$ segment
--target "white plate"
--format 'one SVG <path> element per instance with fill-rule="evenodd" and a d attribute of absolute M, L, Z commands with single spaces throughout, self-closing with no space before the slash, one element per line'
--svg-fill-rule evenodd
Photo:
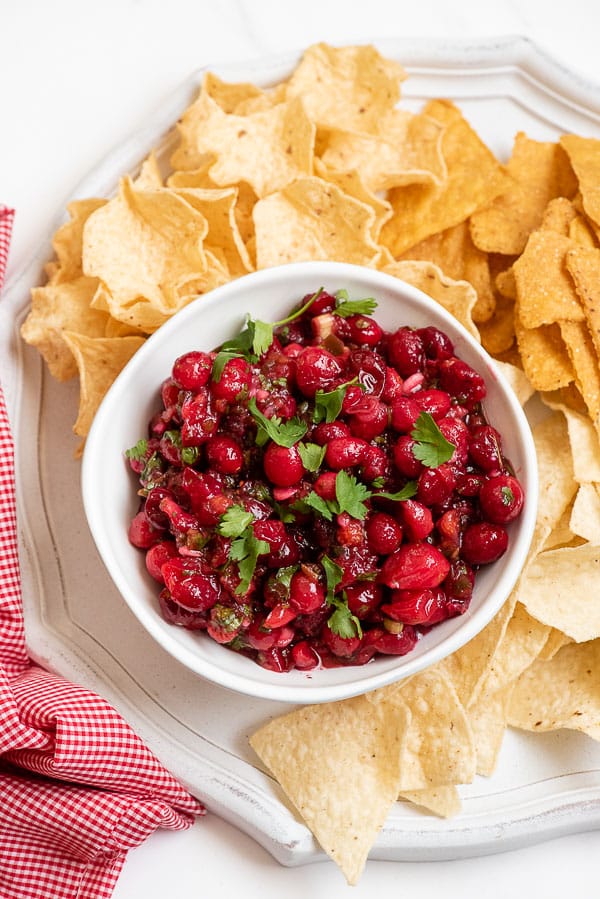
<path fill-rule="evenodd" d="M 154 643 L 120 598 L 97 555 L 85 521 L 79 485 L 80 463 L 73 458 L 77 443 L 70 432 L 77 410 L 77 383 L 58 384 L 50 378 L 37 353 L 22 344 L 17 331 L 27 309 L 30 287 L 40 282 L 42 264 L 50 255 L 49 241 L 33 257 L 27 269 L 11 280 L 0 304 L 0 375 L 16 437 L 21 549 L 27 634 L 31 654 L 41 663 L 100 692 L 116 706 L 167 765 L 214 811 L 253 836 L 282 863 L 293 865 L 325 858 L 306 828 L 284 800 L 276 783 L 258 767 L 246 737 L 267 719 L 290 708 L 244 697 L 217 688 L 183 668 Z M 508 731 L 496 774 L 461 789 L 464 811 L 449 822 L 425 816 L 401 802 L 394 808 L 371 853 L 372 858 L 404 860 L 455 858 L 503 850 L 574 831 L 600 827 L 600 745 L 574 732 L 534 735 Z M 427 97 L 444 96 L 455 100 L 478 131 L 503 160 L 508 157 L 516 131 L 523 130 L 538 140 L 553 139 L 566 130 L 600 138 L 599 90 L 565 71 L 525 40 L 518 38 L 473 44 L 379 41 L 381 52 L 402 62 L 411 74 L 403 88 L 407 104 L 416 108 Z M 165 157 L 172 142 L 171 127 L 192 97 L 203 73 L 198 71 L 166 102 L 145 128 L 114 151 L 81 183 L 71 198 L 112 193 L 120 174 L 134 170 L 148 150 L 157 144 Z M 286 76 L 297 60 L 293 57 L 256 64 L 210 68 L 228 80 L 250 80 L 265 85 Z M 48 224 L 48 240 L 64 213 Z"/>

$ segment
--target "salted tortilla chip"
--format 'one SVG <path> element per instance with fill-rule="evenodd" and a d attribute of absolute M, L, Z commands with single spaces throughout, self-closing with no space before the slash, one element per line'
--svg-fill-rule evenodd
<path fill-rule="evenodd" d="M 250 745 L 275 777 L 327 854 L 339 865 L 350 884 L 356 883 L 363 869 L 369 851 L 392 805 L 398 796 L 402 752 L 409 716 L 404 706 L 391 709 L 387 705 L 371 703 L 363 696 L 343 701 L 299 709 L 271 721 L 250 737 Z"/>
<path fill-rule="evenodd" d="M 593 422 L 597 422 L 600 414 L 600 371 L 590 332 L 585 322 L 561 321 L 560 326 L 561 335 L 566 345 L 574 371 L 576 383 L 583 397 Z"/>
<path fill-rule="evenodd" d="M 561 517 L 544 542 L 542 549 L 543 551 L 567 545 L 572 545 L 576 539 L 576 535 L 571 530 L 570 525 L 573 503 L 571 503 L 565 510 Z"/>
<path fill-rule="evenodd" d="M 461 810 L 462 804 L 456 785 L 442 785 L 426 789 L 400 792 L 398 799 L 407 801 L 424 809 L 442 818 L 448 818 L 457 815 Z"/>
<path fill-rule="evenodd" d="M 548 398 L 544 398 L 544 402 L 552 408 L 561 412 L 565 417 L 568 429 L 568 438 L 572 453 L 572 467 L 575 481 L 580 484 L 590 482 L 600 483 L 600 441 L 592 423 L 588 417 L 560 402 L 553 402 Z"/>
<path fill-rule="evenodd" d="M 198 169 L 208 152 L 216 157 L 209 170 L 210 179 L 218 186 L 232 186 L 241 181 L 246 181 L 260 198 L 286 186 L 298 178 L 312 173 L 315 126 L 307 116 L 301 100 L 294 99 L 248 116 L 229 115 L 203 90 L 197 101 L 188 108 L 178 126 L 181 142 L 171 161 L 174 169 Z"/>
<path fill-rule="evenodd" d="M 496 299 L 495 307 L 492 317 L 486 321 L 478 323 L 478 328 L 482 345 L 492 356 L 497 356 L 510 350 L 515 342 L 515 325 L 514 321 L 515 309 L 514 301 L 503 296 L 499 295 Z"/>
<path fill-rule="evenodd" d="M 568 384 L 574 379 L 575 375 L 568 350 L 562 337 L 560 326 L 556 323 L 530 328 L 524 327 L 518 314 L 514 322 L 515 334 L 524 372 L 536 390 L 545 391 L 555 390 Z"/>
<path fill-rule="evenodd" d="M 594 484 L 581 484 L 577 493 L 570 518 L 570 529 L 574 534 L 596 546 L 600 546 L 600 497 Z"/>
<path fill-rule="evenodd" d="M 71 218 L 56 231 L 51 244 L 56 254 L 58 266 L 51 274 L 52 283 L 62 283 L 75 280 L 83 275 L 82 258 L 82 243 L 84 226 L 90 215 L 98 209 L 106 204 L 107 200 L 98 198 L 88 198 L 74 201 L 68 204 L 67 209 Z"/>
<path fill-rule="evenodd" d="M 566 257 L 566 266 L 573 280 L 578 297 L 581 302 L 595 349 L 596 355 L 600 358 L 600 249 L 577 246 L 568 251 Z"/>
<path fill-rule="evenodd" d="M 595 639 L 586 643 L 566 645 L 548 661 L 537 661 L 520 678 L 512 694 L 508 719 L 510 725 L 529 731 L 542 732 L 566 728 L 585 733 L 596 740 L 600 740 L 600 639 Z"/>
<path fill-rule="evenodd" d="M 154 152 L 151 152 L 143 161 L 138 174 L 134 181 L 134 185 L 137 190 L 153 190 L 163 187 L 163 180 L 158 161 Z"/>
<path fill-rule="evenodd" d="M 516 281 L 512 265 L 510 267 L 502 271 L 498 272 L 495 278 L 494 283 L 496 290 L 505 298 L 514 301 L 517 299 L 517 294 Z"/>
<path fill-rule="evenodd" d="M 443 185 L 447 172 L 442 150 L 442 140 L 444 126 L 431 117 L 394 108 L 380 122 L 380 131 L 376 134 L 357 133 L 352 131 L 329 130 L 321 150 L 321 158 L 327 167 L 340 171 L 360 171 L 363 180 L 369 190 L 375 191 L 413 184 Z"/>
<path fill-rule="evenodd" d="M 52 376 L 61 382 L 67 380 L 77 375 L 77 365 L 70 348 L 64 338 L 65 332 L 75 330 L 90 337 L 103 337 L 108 317 L 106 312 L 90 308 L 98 283 L 94 278 L 80 277 L 70 282 L 54 283 L 32 289 L 31 294 L 32 303 L 30 311 L 21 328 L 21 335 L 28 344 L 36 347 L 45 360 Z"/>
<path fill-rule="evenodd" d="M 121 370 L 144 342 L 144 338 L 133 336 L 115 338 L 91 337 L 69 331 L 64 333 L 64 339 L 76 360 L 80 381 L 80 399 L 78 416 L 73 429 L 76 434 L 82 437 L 87 435 L 95 414 L 105 394 Z"/>
<path fill-rule="evenodd" d="M 469 707 L 469 720 L 473 735 L 477 758 L 477 774 L 484 776 L 491 776 L 496 768 L 506 731 L 509 705 L 513 687 L 511 683 L 492 694 L 486 692 L 480 696 L 478 700 Z"/>
<path fill-rule="evenodd" d="M 90 216 L 85 225 L 83 241 L 83 264 L 86 275 L 101 278 L 116 305 L 125 307 L 141 298 L 145 300 L 164 316 L 176 311 L 180 304 L 179 288 L 192 276 L 203 273 L 207 266 L 202 244 L 208 230 L 206 219 L 181 197 L 166 189 L 146 191 L 136 191 L 128 177 L 121 181 L 118 195 Z"/>
<path fill-rule="evenodd" d="M 570 234 L 573 222 L 579 217 L 577 209 L 574 203 L 565 197 L 557 197 L 549 202 L 547 207 L 543 215 L 539 230 L 555 232 L 565 237 L 570 237 Z"/>
<path fill-rule="evenodd" d="M 569 229 L 569 237 L 574 243 L 586 248 L 591 249 L 597 248 L 598 244 L 594 229 L 586 219 L 579 214 L 570 224 Z"/>
<path fill-rule="evenodd" d="M 333 47 L 321 42 L 308 48 L 287 83 L 286 93 L 289 98 L 300 97 L 310 118 L 321 128 L 373 133 L 380 132 L 380 122 L 387 112 L 394 108 L 400 97 L 400 86 L 406 75 L 404 69 L 395 61 L 383 57 L 372 45 Z"/>
<path fill-rule="evenodd" d="M 586 213 L 596 225 L 600 227 L 600 140 L 570 134 L 561 136 L 560 142 L 567 153 L 578 180 L 584 209 Z"/>
<path fill-rule="evenodd" d="M 218 187 L 210 177 L 210 169 L 216 160 L 215 154 L 207 153 L 199 160 L 197 168 L 182 171 L 176 170 L 171 173 L 167 179 L 166 184 L 168 188 L 187 188 L 214 189 Z"/>
<path fill-rule="evenodd" d="M 574 474 L 575 454 L 571 452 L 566 420 L 563 414 L 556 412 L 537 424 L 532 431 L 536 448 L 539 480 L 539 493 L 535 535 L 532 546 L 534 553 L 538 552 L 545 541 L 557 524 L 575 496 L 578 487 Z"/>
<path fill-rule="evenodd" d="M 235 214 L 235 209 L 238 193 L 236 188 L 213 189 L 189 188 L 175 189 L 175 193 L 182 198 L 203 215 L 208 225 L 208 231 L 205 239 L 207 245 L 220 248 L 223 253 L 227 267 L 233 278 L 253 270 L 253 266 L 244 242 L 239 231 Z"/>
<path fill-rule="evenodd" d="M 262 96 L 263 91 L 254 84 L 246 82 L 225 82 L 212 72 L 207 72 L 204 77 L 202 87 L 209 97 L 217 103 L 225 113 L 231 114 L 236 112 L 242 102 Z"/>
<path fill-rule="evenodd" d="M 462 222 L 504 190 L 508 178 L 503 167 L 470 126 L 456 106 L 449 101 L 433 100 L 426 104 L 423 113 L 446 126 L 442 138 L 442 151 L 448 174 L 443 184 L 439 186 L 413 185 L 391 189 L 388 197 L 395 214 L 382 230 L 382 240 L 396 257 L 425 238 Z"/>
<path fill-rule="evenodd" d="M 382 266 L 383 271 L 407 282 L 425 293 L 441 305 L 463 325 L 475 339 L 479 340 L 479 332 L 472 318 L 472 313 L 477 301 L 477 295 L 472 285 L 465 281 L 456 281 L 446 276 L 438 266 L 430 262 L 419 260 L 403 260 Z"/>
<path fill-rule="evenodd" d="M 555 628 L 550 628 L 547 640 L 544 646 L 541 650 L 538 657 L 538 661 L 550 661 L 562 647 L 570 643 L 574 642 L 570 637 L 559 630 Z"/>
<path fill-rule="evenodd" d="M 538 230 L 530 235 L 525 250 L 513 266 L 516 281 L 520 320 L 525 328 L 533 328 L 564 320 L 576 322 L 584 320 L 585 316 L 565 264 L 567 251 L 573 247 L 570 239 L 554 231 Z"/>
<path fill-rule="evenodd" d="M 470 221 L 471 234 L 475 243 L 481 250 L 511 255 L 519 254 L 523 251 L 529 234 L 540 226 L 543 214 L 549 201 L 555 197 L 569 197 L 575 193 L 577 186 L 567 155 L 559 143 L 533 141 L 522 131 L 516 135 L 511 157 L 507 165 L 507 170 L 512 179 L 507 189 L 482 210 L 474 214 Z"/>
<path fill-rule="evenodd" d="M 334 185 L 316 177 L 299 179 L 285 188 L 259 201 L 254 208 L 253 215 L 256 234 L 256 256 L 258 269 L 287 262 L 307 260 L 339 260 L 366 265 L 372 265 L 379 256 L 379 248 L 371 236 L 375 216 L 372 207 L 349 196 Z"/>
<path fill-rule="evenodd" d="M 579 643 L 600 636 L 600 608 L 595 587 L 600 578 L 600 546 L 585 543 L 575 547 L 563 547 L 541 553 L 531 564 L 526 573 L 519 596 L 529 613 L 542 622 L 562 631 Z"/>
<path fill-rule="evenodd" d="M 359 172 L 354 170 L 344 171 L 338 171 L 327 167 L 322 160 L 317 158 L 314 167 L 315 175 L 324 180 L 333 183 L 345 193 L 372 207 L 375 215 L 372 231 L 373 240 L 377 241 L 382 226 L 388 220 L 392 213 L 390 204 L 375 193 L 367 188 Z"/>
<path fill-rule="evenodd" d="M 463 222 L 442 232 L 432 235 L 409 249 L 400 255 L 400 259 L 428 260 L 439 266 L 446 276 L 455 280 L 469 282 L 474 288 L 477 294 L 477 301 L 472 311 L 472 318 L 477 324 L 489 320 L 494 311 L 496 300 L 491 280 L 487 254 L 480 251 L 472 241 L 467 223 Z"/>
<path fill-rule="evenodd" d="M 521 406 L 525 406 L 529 399 L 534 395 L 535 390 L 524 371 L 515 365 L 508 362 L 496 361 L 496 366 L 508 382 L 516 396 Z"/>

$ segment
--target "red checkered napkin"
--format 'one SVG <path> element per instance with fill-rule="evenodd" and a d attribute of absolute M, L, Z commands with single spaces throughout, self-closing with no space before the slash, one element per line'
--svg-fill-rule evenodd
<path fill-rule="evenodd" d="M 3 394 L 0 386 L 0 898 L 5 899 L 94 899 L 110 897 L 129 849 L 139 844 L 158 827 L 181 829 L 188 828 L 205 809 L 170 774 L 106 700 L 31 663 L 26 651 L 21 599 L 12 442 Z M 13 211 L 0 206 L 0 284 L 1 288 L 8 249 Z"/>

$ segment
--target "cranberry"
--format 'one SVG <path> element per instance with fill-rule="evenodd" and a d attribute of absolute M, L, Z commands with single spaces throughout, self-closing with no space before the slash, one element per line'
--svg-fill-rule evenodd
<path fill-rule="evenodd" d="M 297 612 L 292 608 L 284 603 L 279 603 L 273 607 L 264 620 L 263 626 L 272 629 L 280 628 L 288 624 L 296 618 Z"/>
<path fill-rule="evenodd" d="M 369 346 L 375 346 L 380 342 L 383 336 L 383 332 L 381 328 L 373 318 L 363 315 L 354 315 L 347 318 L 347 323 L 349 327 L 349 337 L 352 342 Z"/>
<path fill-rule="evenodd" d="M 258 652 L 256 658 L 256 662 L 263 668 L 280 673 L 289 671 L 292 666 L 292 657 L 276 646 L 271 649 Z"/>
<path fill-rule="evenodd" d="M 346 595 L 349 611 L 361 620 L 368 618 L 379 606 L 382 598 L 382 588 L 373 581 L 357 581 L 346 588 Z"/>
<path fill-rule="evenodd" d="M 313 486 L 314 491 L 322 498 L 326 500 L 336 500 L 336 484 L 337 472 L 328 471 L 319 475 Z"/>
<path fill-rule="evenodd" d="M 454 347 L 449 337 L 438 329 L 432 326 L 428 326 L 417 330 L 417 332 L 421 338 L 426 355 L 429 359 L 440 360 L 446 359 L 453 355 L 454 351 Z"/>
<path fill-rule="evenodd" d="M 362 349 L 351 351 L 349 359 L 349 366 L 352 373 L 357 377 L 359 383 L 367 394 L 371 394 L 379 397 L 383 392 L 385 384 L 387 367 L 385 361 L 382 356 L 372 350 Z"/>
<path fill-rule="evenodd" d="M 296 359 L 296 384 L 303 395 L 313 397 L 317 390 L 328 391 L 332 388 L 344 369 L 338 359 L 324 348 L 315 346 L 309 346 L 304 348 L 302 352 Z"/>
<path fill-rule="evenodd" d="M 222 482 L 211 471 L 199 472 L 192 468 L 185 467 L 182 478 L 181 486 L 189 498 L 192 509 L 200 525 L 215 526 L 222 515 L 233 502 L 224 492 Z"/>
<path fill-rule="evenodd" d="M 418 477 L 424 467 L 421 461 L 415 457 L 414 452 L 415 441 L 411 436 L 404 435 L 399 438 L 394 445 L 393 450 L 393 455 L 394 463 L 398 471 L 404 476 L 408 478 L 414 478 Z"/>
<path fill-rule="evenodd" d="M 263 460 L 264 471 L 269 481 L 279 487 L 289 487 L 298 483 L 306 472 L 304 468 L 297 445 L 290 447 L 281 446 L 271 441 L 265 452 Z"/>
<path fill-rule="evenodd" d="M 445 463 L 435 468 L 425 468 L 418 477 L 417 499 L 426 506 L 433 506 L 440 505 L 447 501 L 451 496 L 456 485 L 456 476 L 453 470 L 449 464 Z"/>
<path fill-rule="evenodd" d="M 484 380 L 474 369 L 465 362 L 455 357 L 451 357 L 441 362 L 439 368 L 439 386 L 458 399 L 459 403 L 472 410 L 486 395 L 486 389 Z"/>
<path fill-rule="evenodd" d="M 311 646 L 307 640 L 303 640 L 293 645 L 291 651 L 292 657 L 295 667 L 301 670 L 309 670 L 313 669 L 318 665 L 320 660 L 318 654 Z"/>
<path fill-rule="evenodd" d="M 506 524 L 520 515 L 524 502 L 524 491 L 516 478 L 507 474 L 501 474 L 490 477 L 485 480 L 479 492 L 479 499 L 483 515 L 489 521 L 499 524 Z"/>
<path fill-rule="evenodd" d="M 413 627 L 409 625 L 405 625 L 399 633 L 393 633 L 384 629 L 374 628 L 367 632 L 363 640 L 363 647 L 360 649 L 366 648 L 369 644 L 373 646 L 377 652 L 390 655 L 404 655 L 411 651 L 415 646 L 418 638 L 416 632 Z"/>
<path fill-rule="evenodd" d="M 306 316 L 313 317 L 325 313 L 332 312 L 336 306 L 336 300 L 334 296 L 327 292 L 322 290 L 308 308 L 305 313 Z M 314 294 L 308 294 L 301 300 L 300 307 L 306 305 L 311 299 Z"/>
<path fill-rule="evenodd" d="M 322 446 L 337 438 L 350 436 L 350 429 L 344 422 L 337 421 L 332 423 L 323 422 L 317 425 L 313 431 L 312 438 L 316 443 Z"/>
<path fill-rule="evenodd" d="M 431 625 L 443 620 L 448 617 L 447 608 L 447 598 L 443 589 L 439 587 L 420 590 L 396 590 L 392 592 L 391 602 L 381 607 L 382 613 L 394 620 L 413 625 Z"/>
<path fill-rule="evenodd" d="M 164 583 L 164 579 L 161 568 L 163 564 L 178 555 L 177 546 L 173 540 L 161 540 L 150 547 L 146 553 L 145 560 L 147 570 L 151 577 L 160 583 Z"/>
<path fill-rule="evenodd" d="M 181 429 L 181 442 L 183 447 L 195 446 L 203 444 L 216 432 L 219 421 L 219 414 L 215 408 L 211 398 L 207 391 L 203 391 L 188 398 L 183 403 L 181 409 L 182 424 Z"/>
<path fill-rule="evenodd" d="M 450 569 L 448 574 L 442 585 L 446 593 L 453 608 L 455 607 L 454 601 L 460 601 L 462 604 L 462 612 L 466 609 L 472 596 L 475 580 L 475 575 L 472 568 L 463 559 L 456 559 L 451 562 Z"/>
<path fill-rule="evenodd" d="M 472 523 L 467 527 L 463 536 L 462 553 L 466 561 L 472 565 L 480 565 L 492 563 L 501 557 L 505 552 L 508 546 L 508 535 L 502 526 L 485 522 Z"/>
<path fill-rule="evenodd" d="M 386 427 L 388 422 L 388 410 L 385 404 L 373 396 L 368 396 L 364 398 L 364 408 L 350 415 L 349 425 L 352 434 L 369 441 L 382 434 Z"/>
<path fill-rule="evenodd" d="M 192 611 L 184 608 L 180 605 L 170 596 L 169 591 L 165 588 L 159 593 L 159 603 L 162 616 L 169 623 L 176 626 L 181 626 L 191 630 L 205 630 L 207 626 L 207 619 L 205 613 Z"/>
<path fill-rule="evenodd" d="M 431 510 L 420 502 L 416 500 L 409 499 L 400 504 L 400 516 L 408 539 L 415 542 L 423 540 L 429 536 L 434 526 Z"/>
<path fill-rule="evenodd" d="M 332 469 L 337 471 L 359 465 L 365 458 L 366 451 L 368 446 L 367 442 L 360 437 L 347 437 L 335 438 L 328 443 L 325 456 L 325 462 Z"/>
<path fill-rule="evenodd" d="M 290 585 L 290 603 L 296 612 L 302 614 L 310 614 L 316 611 L 322 607 L 325 601 L 325 589 L 318 577 L 312 575 L 312 573 L 300 570 L 293 575 Z"/>
<path fill-rule="evenodd" d="M 442 434 L 455 448 L 453 454 L 449 460 L 452 465 L 456 467 L 461 468 L 467 464 L 470 434 L 469 430 L 464 422 L 460 419 L 448 416 L 436 422 Z"/>
<path fill-rule="evenodd" d="M 132 545 L 140 549 L 148 549 L 164 537 L 162 533 L 150 523 L 143 510 L 136 514 L 129 525 L 128 534 L 128 538 Z"/>
<path fill-rule="evenodd" d="M 386 370 L 384 389 L 381 398 L 387 403 L 392 403 L 394 400 L 402 395 L 403 385 L 403 380 L 397 371 L 393 368 L 388 366 Z"/>
<path fill-rule="evenodd" d="M 327 624 L 322 628 L 321 637 L 328 650 L 338 657 L 345 659 L 350 659 L 360 646 L 361 638 L 357 636 L 353 637 L 343 637 L 335 633 Z"/>
<path fill-rule="evenodd" d="M 406 396 L 401 396 L 394 400 L 391 408 L 390 423 L 392 428 L 402 434 L 409 434 L 413 429 L 422 410 L 415 398 L 411 398 Z"/>
<path fill-rule="evenodd" d="M 450 565 L 448 561 L 439 549 L 427 543 L 421 542 L 402 545 L 398 550 L 386 558 L 381 571 L 380 579 L 384 584 L 393 589 L 418 589 L 438 586 L 444 579 L 448 573 Z"/>
<path fill-rule="evenodd" d="M 184 608 L 191 611 L 202 612 L 208 611 L 219 600 L 221 593 L 221 588 L 215 576 L 203 573 L 189 560 L 175 558 L 164 563 L 161 569 L 165 583 L 173 599 Z"/>
<path fill-rule="evenodd" d="M 158 485 L 150 489 L 146 497 L 144 504 L 144 513 L 154 528 L 163 529 L 169 527 L 169 520 L 167 515 L 160 508 L 160 502 L 166 497 L 171 497 L 174 501 L 175 497 L 171 490 L 164 486 Z"/>
<path fill-rule="evenodd" d="M 365 450 L 362 465 L 362 478 L 369 483 L 382 478 L 385 480 L 389 477 L 391 468 L 387 453 L 379 446 L 369 444 Z"/>
<path fill-rule="evenodd" d="M 429 413 L 437 422 L 448 414 L 451 404 L 451 398 L 447 392 L 434 388 L 428 388 L 420 391 L 414 394 L 414 401 L 420 409 Z"/>
<path fill-rule="evenodd" d="M 422 371 L 425 360 L 425 354 L 423 342 L 418 332 L 407 327 L 401 327 L 389 337 L 387 350 L 390 360 L 401 376 L 405 378 L 415 373 Z"/>
<path fill-rule="evenodd" d="M 193 391 L 197 391 L 208 384 L 210 377 L 213 363 L 210 355 L 204 352 L 196 351 L 190 351 L 176 359 L 172 371 L 173 380 L 183 389 Z"/>
<path fill-rule="evenodd" d="M 398 522 L 389 514 L 382 512 L 376 512 L 367 520 L 366 531 L 368 543 L 373 552 L 381 555 L 393 553 L 399 546 L 402 540 L 402 529 Z"/>
<path fill-rule="evenodd" d="M 224 366 L 219 380 L 211 380 L 211 392 L 215 398 L 229 403 L 233 402 L 249 387 L 251 376 L 251 372 L 250 367 L 247 361 L 241 358 L 228 359 Z"/>
<path fill-rule="evenodd" d="M 501 440 L 500 435 L 496 429 L 489 425 L 482 425 L 475 428 L 469 443 L 469 455 L 474 464 L 486 472 L 497 471 L 503 467 Z"/>
<path fill-rule="evenodd" d="M 222 434 L 218 434 L 210 438 L 206 445 L 206 454 L 207 460 L 212 468 L 223 474 L 237 474 L 242 470 L 244 459 L 242 449 L 237 441 L 231 437 Z"/>

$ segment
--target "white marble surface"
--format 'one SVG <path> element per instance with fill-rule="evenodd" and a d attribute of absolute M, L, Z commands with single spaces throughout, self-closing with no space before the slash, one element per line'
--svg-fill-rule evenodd
<path fill-rule="evenodd" d="M 0 201 L 17 207 L 17 218 L 8 274 L 24 265 L 32 251 L 47 238 L 53 220 L 73 186 L 116 143 L 137 128 L 166 95 L 193 70 L 208 63 L 247 60 L 299 49 L 314 41 L 351 42 L 391 36 L 432 37 L 451 40 L 522 34 L 532 39 L 564 65 L 600 85 L 600 60 L 597 54 L 600 14 L 598 0 L 575 0 L 559 5 L 537 0 L 498 0 L 493 4 L 472 0 L 422 0 L 410 4 L 402 0 L 371 0 L 363 5 L 342 0 L 303 0 L 302 4 L 275 0 L 105 0 L 101 3 L 69 0 L 0 0 Z M 336 867 L 327 863 L 291 869 L 281 868 L 258 844 L 211 814 L 186 833 L 160 832 L 130 854 L 114 894 L 115 899 L 151 899 L 194 896 L 227 897 L 242 890 L 251 899 L 342 898 L 351 895 Z M 428 864 L 369 862 L 362 880 L 351 893 L 359 899 L 383 890 L 428 899 L 435 896 L 490 897 L 541 895 L 546 899 L 565 895 L 596 896 L 600 833 L 577 835 L 501 855 L 463 861 Z"/>

